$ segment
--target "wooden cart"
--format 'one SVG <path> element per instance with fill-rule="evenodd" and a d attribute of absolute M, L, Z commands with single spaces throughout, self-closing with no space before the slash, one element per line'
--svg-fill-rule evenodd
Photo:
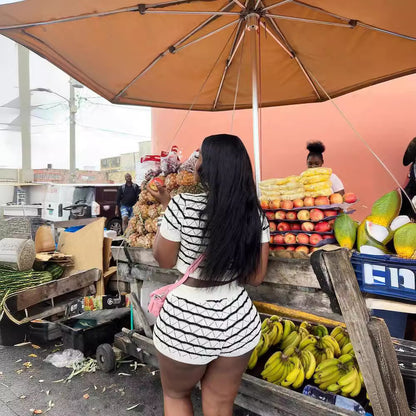
<path fill-rule="evenodd" d="M 298 308 L 299 303 L 303 303 L 303 308 L 333 318 L 343 319 L 348 329 L 350 337 L 365 383 L 375 416 L 405 416 L 415 415 L 409 409 L 396 355 L 387 326 L 382 319 L 371 317 L 361 294 L 349 257 L 349 252 L 343 248 L 331 252 L 319 251 L 312 255 L 310 263 L 296 261 L 291 264 L 272 261 L 264 284 L 254 290 L 249 288 L 250 294 L 254 300 L 271 301 Z M 149 250 L 118 248 L 113 253 L 119 262 L 119 273 L 130 281 L 133 293 L 138 294 L 141 300 L 135 299 L 135 323 L 143 332 L 125 330 L 115 338 L 115 346 L 128 354 L 139 357 L 143 362 L 157 366 L 156 351 L 151 338 L 151 332 L 148 322 L 149 315 L 144 312 L 149 293 L 157 287 L 173 282 L 179 276 L 176 272 L 159 268 L 153 259 Z M 356 414 L 251 376 L 244 374 L 236 404 L 261 415 L 303 416 L 314 415 L 352 415 Z M 288 281 L 291 272 L 296 274 L 296 290 Z"/>

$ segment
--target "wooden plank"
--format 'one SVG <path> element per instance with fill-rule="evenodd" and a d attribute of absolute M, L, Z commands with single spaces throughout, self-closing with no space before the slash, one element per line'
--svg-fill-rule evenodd
<path fill-rule="evenodd" d="M 51 299 L 76 290 L 81 289 L 95 283 L 100 278 L 100 271 L 97 269 L 90 269 L 58 280 L 42 284 L 36 287 L 19 292 L 9 298 L 10 301 L 15 297 L 17 311 L 20 311 L 46 300 Z"/>
<path fill-rule="evenodd" d="M 381 318 L 371 317 L 370 321 L 368 324 L 368 329 L 372 339 L 374 349 L 378 358 L 378 365 L 383 376 L 382 381 L 386 390 L 388 390 L 395 399 L 389 402 L 392 408 L 392 414 L 407 414 L 404 412 L 408 411 L 407 401 L 403 379 L 401 375 L 395 350 L 391 340 L 389 331 L 385 323 Z"/>
<path fill-rule="evenodd" d="M 294 391 L 268 382 L 244 373 L 240 387 L 239 392 L 246 396 L 254 398 L 263 403 L 263 409 L 266 413 L 270 407 L 275 408 L 279 412 L 278 415 L 291 416 L 356 416 L 357 413 L 340 408 Z M 260 414 L 263 415 L 262 411 Z"/>
<path fill-rule="evenodd" d="M 379 365 L 379 351 L 374 350 L 372 338 L 367 327 L 370 321 L 370 317 L 363 298 L 361 294 L 355 274 L 349 259 L 349 253 L 344 248 L 330 252 L 318 251 L 312 255 L 312 264 L 316 274 L 323 274 L 317 279 L 324 278 L 331 283 L 338 302 L 351 339 L 359 366 L 363 375 L 368 394 L 374 411 L 374 416 L 408 416 L 410 412 L 407 403 L 405 392 L 398 387 L 393 395 L 392 385 L 388 389 L 382 380 L 385 376 Z M 389 335 L 385 342 L 391 342 Z"/>
<path fill-rule="evenodd" d="M 139 323 L 140 327 L 144 330 L 145 334 L 148 338 L 152 338 L 153 334 L 152 330 L 140 304 L 140 302 L 136 295 L 133 291 L 130 295 L 133 307 L 133 312 L 135 315 L 135 317 Z"/>

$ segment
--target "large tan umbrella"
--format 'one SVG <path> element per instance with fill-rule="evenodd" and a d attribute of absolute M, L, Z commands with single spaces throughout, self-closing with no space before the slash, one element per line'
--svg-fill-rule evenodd
<path fill-rule="evenodd" d="M 186 0 L 166 1 L 149 0 L 145 5 L 129 0 L 27 0 L 23 2 L 0 6 L 0 33 L 22 44 L 45 58 L 111 102 L 157 107 L 214 111 L 253 107 L 256 180 L 260 180 L 257 108 L 298 103 L 317 102 L 396 77 L 415 72 L 416 64 L 416 2 L 412 0 L 306 0 L 208 0 L 202 1 Z"/>

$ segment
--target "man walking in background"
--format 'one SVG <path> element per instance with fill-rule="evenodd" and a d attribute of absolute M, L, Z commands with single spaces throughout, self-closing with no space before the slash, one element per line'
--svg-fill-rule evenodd
<path fill-rule="evenodd" d="M 128 225 L 128 221 L 133 215 L 133 207 L 137 201 L 140 193 L 140 188 L 137 184 L 132 182 L 132 177 L 130 173 L 126 173 L 125 177 L 126 183 L 119 187 L 117 197 L 116 215 L 121 216 L 122 220 L 122 228 L 124 233 Z"/>

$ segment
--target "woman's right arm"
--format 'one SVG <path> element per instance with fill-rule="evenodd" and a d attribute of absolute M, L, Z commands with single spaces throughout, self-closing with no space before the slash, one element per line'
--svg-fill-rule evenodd
<path fill-rule="evenodd" d="M 250 278 L 247 284 L 254 286 L 259 286 L 263 281 L 267 271 L 268 260 L 269 256 L 269 243 L 262 243 L 261 246 L 260 260 L 259 263 L 257 270 L 254 275 Z"/>

